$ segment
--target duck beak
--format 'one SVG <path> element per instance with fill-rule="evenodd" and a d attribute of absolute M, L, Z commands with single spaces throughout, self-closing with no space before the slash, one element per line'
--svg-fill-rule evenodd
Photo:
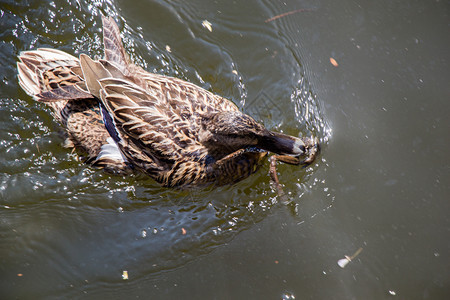
<path fill-rule="evenodd" d="M 308 164 L 312 163 L 320 150 L 319 141 L 317 138 L 299 138 L 280 133 L 274 132 L 269 132 L 260 139 L 259 145 L 262 149 L 281 155 L 290 155 L 296 157 L 305 157 L 302 163 Z"/>
<path fill-rule="evenodd" d="M 291 136 L 280 133 L 270 131 L 261 138 L 259 142 L 259 146 L 263 149 L 277 154 L 284 155 L 291 155 L 298 156 L 304 154 L 306 150 L 305 147 L 305 143 L 301 139 Z"/>

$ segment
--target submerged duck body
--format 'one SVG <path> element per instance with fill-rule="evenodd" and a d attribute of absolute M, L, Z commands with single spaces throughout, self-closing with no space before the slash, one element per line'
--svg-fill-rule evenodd
<path fill-rule="evenodd" d="M 247 115 L 240 112 L 234 103 L 193 84 L 176 78 L 150 73 L 132 63 L 123 46 L 118 27 L 112 18 L 103 17 L 103 39 L 105 50 L 105 58 L 95 61 L 83 54 L 78 58 L 61 51 L 52 49 L 40 49 L 21 53 L 18 64 L 19 82 L 22 88 L 36 100 L 47 104 L 53 109 L 54 115 L 63 125 L 68 135 L 66 145 L 84 150 L 89 163 L 114 173 L 125 174 L 137 169 L 147 174 L 163 186 L 176 187 L 230 184 L 246 178 L 257 170 L 269 151 L 278 154 L 272 161 L 273 170 L 276 159 L 293 164 L 308 164 L 313 161 L 319 150 L 317 139 L 302 139 L 270 131 Z M 271 177 L 278 181 L 275 173 Z"/>

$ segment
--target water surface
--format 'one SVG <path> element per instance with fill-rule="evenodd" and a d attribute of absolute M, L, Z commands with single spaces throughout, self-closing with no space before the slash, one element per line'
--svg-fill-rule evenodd
<path fill-rule="evenodd" d="M 59 1 L 1 1 L 0 6 L 0 49 L 2 84 L 0 90 L 0 165 L 2 169 L 0 180 L 0 288 L 5 298 L 117 298 L 296 299 L 445 299 L 450 295 L 449 248 L 449 112 L 449 5 L 443 1 L 200 1 Z M 126 47 L 135 62 L 150 71 L 187 80 L 230 99 L 242 109 L 271 129 L 299 136 L 314 134 L 320 138 L 324 150 L 316 163 L 305 169 L 280 164 L 278 172 L 293 205 L 283 205 L 270 185 L 267 162 L 258 173 L 235 185 L 212 190 L 180 191 L 164 189 L 143 176 L 117 177 L 93 170 L 82 163 L 80 155 L 63 148 L 59 124 L 53 120 L 49 110 L 26 95 L 17 84 L 16 65 L 18 52 L 41 47 L 52 47 L 77 55 L 84 53 L 102 57 L 101 14 L 114 16 L 121 29 Z M 364 251 L 343 270 L 337 264 L 338 260 L 362 247 Z M 201 24 L 206 20 L 211 23 L 211 31 Z M 123 270 L 128 271 L 129 280 L 122 280 Z M 337 61 L 337 68 L 330 63 L 330 57 Z"/>

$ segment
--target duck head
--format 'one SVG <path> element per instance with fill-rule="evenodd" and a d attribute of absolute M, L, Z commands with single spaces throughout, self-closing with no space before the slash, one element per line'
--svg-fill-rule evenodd
<path fill-rule="evenodd" d="M 270 131 L 247 115 L 237 111 L 238 112 L 225 112 L 213 113 L 202 115 L 202 127 L 199 134 L 199 139 L 202 144 L 209 149 L 211 153 L 222 153 L 222 155 L 229 154 L 239 149 L 253 146 L 268 151 L 281 155 L 288 155 L 304 159 L 300 162 L 304 164 L 309 164 L 313 162 L 319 150 L 318 138 L 299 138 L 276 132 Z"/>

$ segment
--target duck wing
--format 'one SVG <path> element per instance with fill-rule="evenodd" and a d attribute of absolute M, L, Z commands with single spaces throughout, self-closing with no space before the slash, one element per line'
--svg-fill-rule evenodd
<path fill-rule="evenodd" d="M 106 125 L 111 126 L 116 130 L 119 144 L 128 139 L 143 151 L 148 154 L 151 160 L 155 159 L 176 161 L 192 155 L 196 156 L 200 154 L 202 146 L 197 140 L 191 127 L 191 123 L 172 110 L 167 104 L 164 97 L 160 97 L 162 92 L 153 90 L 148 91 L 137 85 L 125 76 L 113 77 L 114 72 L 118 70 L 116 69 L 111 73 L 102 62 L 94 61 L 85 55 L 80 55 L 80 63 L 88 89 L 94 95 L 99 98 L 115 123 Z"/>

